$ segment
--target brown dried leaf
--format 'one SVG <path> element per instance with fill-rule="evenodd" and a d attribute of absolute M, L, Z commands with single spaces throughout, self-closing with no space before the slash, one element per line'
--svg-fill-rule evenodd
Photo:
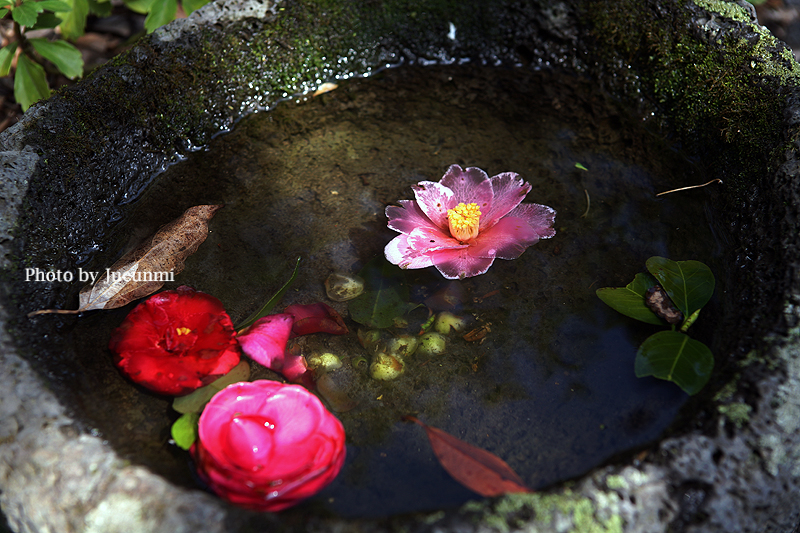
<path fill-rule="evenodd" d="M 469 489 L 486 497 L 500 496 L 507 493 L 524 492 L 532 492 L 515 472 L 503 460 L 487 451 L 469 444 L 437 428 L 428 426 L 412 416 L 407 416 L 403 419 L 416 423 L 425 429 L 435 455 L 445 470 L 457 481 Z"/>
<path fill-rule="evenodd" d="M 165 281 L 170 280 L 169 273 L 176 274 L 183 270 L 185 259 L 196 251 L 208 235 L 208 222 L 222 205 L 202 205 L 189 208 L 177 219 L 163 226 L 151 237 L 145 240 L 140 246 L 123 256 L 102 275 L 95 284 L 86 286 L 79 294 L 79 310 L 43 310 L 30 313 L 29 316 L 47 313 L 78 313 L 90 310 L 119 308 L 134 300 L 154 293 L 164 285 Z"/>

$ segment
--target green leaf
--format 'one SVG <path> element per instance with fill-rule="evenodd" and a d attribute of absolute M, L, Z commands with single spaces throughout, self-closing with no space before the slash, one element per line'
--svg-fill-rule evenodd
<path fill-rule="evenodd" d="M 260 318 L 266 316 L 274 308 L 296 278 L 298 271 L 301 258 L 298 257 L 293 273 L 289 279 L 269 300 L 261 309 L 254 313 L 244 321 L 234 328 L 239 331 L 251 325 Z"/>
<path fill-rule="evenodd" d="M 88 0 L 68 0 L 71 6 L 71 10 L 67 13 L 63 21 L 59 26 L 64 37 L 68 39 L 76 39 L 84 34 L 89 9 L 88 4 Z"/>
<path fill-rule="evenodd" d="M 156 29 L 166 24 L 174 19 L 177 11 L 177 0 L 159 0 L 151 4 L 150 11 L 145 21 L 145 27 L 147 33 L 151 33 Z"/>
<path fill-rule="evenodd" d="M 127 8 L 137 13 L 142 14 L 146 14 L 149 12 L 152 5 L 155 0 L 125 0 L 124 3 Z"/>
<path fill-rule="evenodd" d="M 0 18 L 6 17 L 5 16 L 9 11 L 8 9 L 4 8 L 0 8 Z"/>
<path fill-rule="evenodd" d="M 16 71 L 14 79 L 14 90 L 15 98 L 25 112 L 34 102 L 49 97 L 50 92 L 43 67 L 30 59 L 25 54 L 20 54 L 18 58 Z"/>
<path fill-rule="evenodd" d="M 35 38 L 29 40 L 38 53 L 51 62 L 64 74 L 71 79 L 79 77 L 83 74 L 83 60 L 80 52 L 77 48 L 63 40 L 52 41 L 42 38 Z"/>
<path fill-rule="evenodd" d="M 29 28 L 30 30 L 49 29 L 57 27 L 58 25 L 62 23 L 62 19 L 54 13 L 50 12 L 44 12 L 39 15 L 36 23 L 33 27 Z"/>
<path fill-rule="evenodd" d="M 662 320 L 646 306 L 644 297 L 647 290 L 657 284 L 656 279 L 645 273 L 638 273 L 632 282 L 623 288 L 601 288 L 596 290 L 597 296 L 605 303 L 623 315 L 654 325 L 666 325 L 666 321 Z"/>
<path fill-rule="evenodd" d="M 191 14 L 192 12 L 209 3 L 210 0 L 183 0 L 182 5 L 184 10 L 187 15 Z"/>
<path fill-rule="evenodd" d="M 14 55 L 18 46 L 18 42 L 13 42 L 0 49 L 0 77 L 8 75 L 10 71 L 11 65 L 13 61 Z"/>
<path fill-rule="evenodd" d="M 23 3 L 13 8 L 12 13 L 13 20 L 21 26 L 30 27 L 35 25 L 38 15 L 44 9 L 39 7 L 37 2 L 23 2 Z"/>
<path fill-rule="evenodd" d="M 417 306 L 409 301 L 409 292 L 404 280 L 403 271 L 381 258 L 368 262 L 358 275 L 365 280 L 365 291 L 359 296 L 349 302 L 349 312 L 352 319 L 357 322 L 371 328 L 388 328 L 394 326 L 394 319 L 403 315 Z"/>
<path fill-rule="evenodd" d="M 72 8 L 69 4 L 63 1 L 59 0 L 39 0 L 38 5 L 42 10 L 46 10 L 56 12 L 69 12 Z"/>
<path fill-rule="evenodd" d="M 187 395 L 174 398 L 172 407 L 175 411 L 186 414 L 191 413 L 197 413 L 203 410 L 204 406 L 215 394 L 231 384 L 248 380 L 250 376 L 250 364 L 246 361 L 241 361 L 229 372 L 210 384 L 200 388 Z"/>
<path fill-rule="evenodd" d="M 199 413 L 186 413 L 177 419 L 173 424 L 171 428 L 171 435 L 176 445 L 185 450 L 189 450 L 198 437 L 198 429 Z"/>
<path fill-rule="evenodd" d="M 662 331 L 651 336 L 644 341 L 638 350 L 635 361 L 635 372 L 637 377 L 652 376 L 673 382 L 690 395 L 696 395 L 709 380 L 714 364 L 713 356 L 708 347 L 704 344 L 676 331 Z"/>
<path fill-rule="evenodd" d="M 90 13 L 99 16 L 97 17 L 105 18 L 110 16 L 113 10 L 113 6 L 109 0 L 102 1 L 94 0 L 88 0 L 88 5 Z"/>
<path fill-rule="evenodd" d="M 647 269 L 659 282 L 679 310 L 687 317 L 691 316 L 694 312 L 703 307 L 713 295 L 715 283 L 714 276 L 706 265 L 697 261 L 674 261 L 661 257 L 650 257 L 646 263 Z"/>

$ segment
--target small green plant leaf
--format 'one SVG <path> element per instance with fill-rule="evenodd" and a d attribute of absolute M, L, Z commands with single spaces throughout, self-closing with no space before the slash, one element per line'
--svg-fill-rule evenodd
<path fill-rule="evenodd" d="M 714 291 L 715 282 L 713 274 L 705 264 L 697 261 L 674 261 L 661 257 L 651 257 L 646 262 L 647 269 L 659 282 L 675 305 L 686 317 L 690 317 L 694 312 L 706 305 L 712 296 Z"/>
<path fill-rule="evenodd" d="M 21 26 L 30 27 L 35 25 L 39 13 L 45 9 L 40 7 L 38 2 L 32 2 L 23 2 L 12 9 L 12 19 Z"/>
<path fill-rule="evenodd" d="M 49 97 L 50 93 L 49 87 L 47 83 L 45 72 L 42 66 L 30 59 L 25 54 L 20 54 L 18 58 L 16 72 L 14 78 L 14 92 L 16 101 L 21 105 L 23 111 L 27 110 L 34 102 Z"/>
<path fill-rule="evenodd" d="M 107 0 L 103 1 L 93 0 L 88 0 L 89 12 L 102 18 L 109 17 L 113 10 L 113 4 Z"/>
<path fill-rule="evenodd" d="M 8 75 L 10 71 L 11 65 L 13 61 L 14 55 L 18 47 L 18 42 L 13 42 L 0 49 L 0 77 Z"/>
<path fill-rule="evenodd" d="M 637 377 L 653 376 L 657 378 L 674 382 L 689 395 L 693 395 L 700 391 L 709 380 L 714 364 L 713 355 L 707 346 L 701 342 L 695 340 L 682 333 L 674 331 L 662 331 L 647 338 L 640 347 L 637 353 L 635 361 L 635 372 Z"/>
<path fill-rule="evenodd" d="M 189 450 L 198 437 L 198 429 L 199 413 L 186 413 L 177 419 L 173 424 L 171 428 L 171 435 L 176 445 L 185 450 Z"/>
<path fill-rule="evenodd" d="M 280 300 L 296 278 L 298 273 L 301 258 L 298 257 L 293 273 L 287 282 L 283 285 L 279 291 L 272 296 L 262 308 L 254 313 L 235 328 L 238 331 L 250 326 L 256 321 L 270 313 Z"/>
<path fill-rule="evenodd" d="M 68 39 L 76 39 L 84 34 L 86 25 L 87 18 L 89 11 L 88 0 L 70 0 L 67 2 L 71 5 L 71 9 L 67 12 L 63 20 L 59 26 L 64 37 Z"/>
<path fill-rule="evenodd" d="M 357 322 L 371 328 L 388 328 L 394 326 L 394 319 L 403 315 L 417 306 L 409 301 L 409 292 L 405 282 L 403 272 L 382 258 L 368 262 L 358 275 L 365 280 L 365 290 L 361 295 L 349 302 L 349 312 L 352 319 Z"/>
<path fill-rule="evenodd" d="M 62 40 L 52 41 L 42 38 L 34 38 L 29 40 L 38 53 L 51 62 L 65 75 L 71 79 L 79 77 L 83 74 L 83 60 L 80 51 L 68 42 Z"/>
<path fill-rule="evenodd" d="M 183 0 L 182 5 L 184 10 L 187 15 L 191 14 L 194 11 L 207 4 L 211 0 Z"/>
<path fill-rule="evenodd" d="M 5 16 L 9 11 L 8 9 L 4 8 L 0 8 L 0 18 L 6 17 Z"/>
<path fill-rule="evenodd" d="M 250 376 L 250 367 L 248 361 L 240 361 L 231 371 L 210 384 L 200 388 L 187 395 L 174 398 L 172 407 L 175 411 L 185 414 L 201 412 L 206 404 L 215 394 L 231 384 L 248 380 Z"/>
<path fill-rule="evenodd" d="M 55 12 L 67 12 L 72 9 L 69 3 L 59 0 L 41 0 L 37 2 L 39 8 L 45 10 Z"/>
<path fill-rule="evenodd" d="M 148 14 L 145 21 L 145 27 L 147 33 L 151 33 L 156 29 L 174 20 L 177 10 L 177 0 L 159 0 L 152 3 Z"/>
<path fill-rule="evenodd" d="M 596 290 L 597 296 L 605 303 L 623 315 L 654 325 L 666 325 L 665 321 L 660 318 L 645 305 L 645 295 L 646 291 L 657 284 L 657 280 L 647 273 L 638 273 L 632 282 L 623 288 L 601 288 Z"/>
<path fill-rule="evenodd" d="M 56 27 L 61 24 L 62 20 L 59 16 L 52 12 L 44 12 L 39 15 L 36 23 L 33 27 L 29 28 L 30 30 L 51 29 Z"/>
<path fill-rule="evenodd" d="M 147 14 L 155 0 L 124 0 L 124 3 L 127 8 L 137 13 L 142 14 Z"/>

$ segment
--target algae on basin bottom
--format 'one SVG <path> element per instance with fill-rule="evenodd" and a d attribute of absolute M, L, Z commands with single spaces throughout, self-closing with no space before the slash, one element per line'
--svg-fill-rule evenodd
<path fill-rule="evenodd" d="M 480 167 L 490 174 L 515 171 L 533 186 L 526 200 L 556 208 L 556 236 L 533 245 L 516 261 L 497 260 L 487 274 L 455 282 L 461 295 L 457 311 L 487 332 L 473 342 L 451 332 L 445 354 L 406 358 L 404 374 L 390 381 L 373 381 L 364 361 L 370 358 L 354 335 L 359 325 L 348 319 L 351 334 L 339 337 L 318 335 L 301 339 L 305 354 L 334 352 L 345 364 L 330 374 L 354 407 L 338 414 L 348 434 L 348 458 L 344 470 L 329 488 L 311 502 L 347 516 L 373 516 L 457 505 L 475 495 L 458 485 L 438 466 L 422 430 L 399 420 L 408 413 L 503 458 L 535 489 L 581 474 L 617 454 L 654 441 L 671 422 L 686 397 L 674 384 L 633 376 L 635 348 L 652 332 L 649 326 L 632 324 L 599 301 L 593 293 L 597 287 L 626 285 L 651 256 L 701 260 L 713 267 L 718 248 L 704 215 L 704 200 L 715 196 L 713 188 L 655 198 L 657 192 L 704 181 L 691 166 L 580 79 L 506 68 L 402 68 L 341 84 L 336 90 L 244 119 L 231 134 L 220 137 L 208 148 L 172 168 L 142 196 L 129 218 L 127 228 L 162 224 L 189 204 L 224 203 L 211 225 L 209 237 L 175 281 L 218 296 L 236 323 L 258 308 L 289 278 L 297 257 L 302 257 L 298 278 L 279 306 L 324 300 L 347 317 L 348 302 L 326 301 L 324 281 L 333 270 L 356 274 L 397 234 L 386 227 L 385 206 L 413 196 L 410 186 L 424 180 L 438 181 L 450 164 Z M 165 442 L 170 419 L 168 401 L 134 389 L 115 373 L 105 350 L 110 329 L 120 323 L 126 309 L 79 321 L 72 334 L 76 359 L 86 373 L 79 396 L 87 416 L 122 454 L 184 484 L 191 484 L 184 457 Z M 415 303 L 423 302 L 451 284 L 433 268 L 401 272 Z M 705 338 L 713 325 L 713 304 L 694 327 Z"/>

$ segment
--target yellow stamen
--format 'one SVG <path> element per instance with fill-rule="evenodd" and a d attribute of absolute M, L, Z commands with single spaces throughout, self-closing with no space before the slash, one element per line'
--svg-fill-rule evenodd
<path fill-rule="evenodd" d="M 191 334 L 191 329 L 186 327 L 180 327 L 175 329 L 178 335 L 188 335 L 190 332 Z"/>
<path fill-rule="evenodd" d="M 450 231 L 451 235 L 456 239 L 463 242 L 473 239 L 479 234 L 479 225 L 481 212 L 477 203 L 459 203 L 456 207 L 447 211 Z"/>

